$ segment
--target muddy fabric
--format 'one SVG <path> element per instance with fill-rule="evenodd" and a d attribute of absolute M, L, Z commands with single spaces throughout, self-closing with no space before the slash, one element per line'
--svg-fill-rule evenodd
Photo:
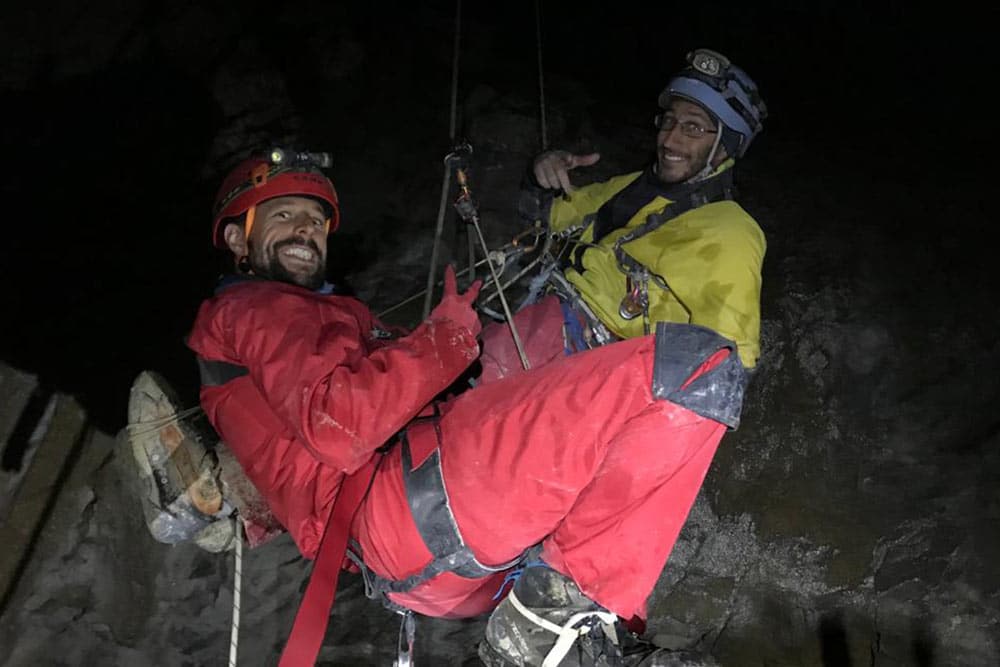
<path fill-rule="evenodd" d="M 655 338 L 646 336 L 556 360 L 530 372 L 485 384 L 441 404 L 440 440 L 432 427 L 416 427 L 408 431 L 414 467 L 438 448 L 449 502 L 464 540 L 483 564 L 505 563 L 539 541 L 547 563 L 575 580 L 586 595 L 622 616 L 645 615 L 645 604 L 697 493 L 725 427 L 651 394 Z M 202 357 L 246 365 L 250 374 L 222 386 L 202 388 L 206 412 L 307 556 L 314 555 L 321 527 L 344 474 L 356 469 L 474 360 L 477 345 L 467 330 L 433 316 L 410 335 L 393 341 L 371 340 L 373 317 L 360 302 L 342 297 L 318 295 L 287 285 L 233 287 L 203 305 L 189 343 Z M 398 446 L 386 456 L 352 529 L 367 565 L 381 576 L 399 580 L 422 570 L 432 560 L 409 513 Z M 394 601 L 431 616 L 473 616 L 493 608 L 503 574 L 474 580 L 446 572 L 407 594 L 393 594 Z"/>
<path fill-rule="evenodd" d="M 752 217 L 737 202 L 726 200 L 709 203 L 682 214 L 651 232 L 623 245 L 624 252 L 664 280 L 668 289 L 651 282 L 649 288 L 649 320 L 698 324 L 712 329 L 737 343 L 742 362 L 753 368 L 759 356 L 761 271 L 766 245 L 763 233 Z M 650 189 L 648 198 L 630 202 L 628 214 L 616 210 L 616 217 L 627 220 L 624 224 L 606 233 L 577 259 L 577 268 L 567 269 L 566 276 L 605 325 L 619 337 L 632 337 L 643 334 L 642 318 L 626 320 L 619 315 L 619 306 L 626 293 L 626 276 L 620 269 L 612 248 L 618 239 L 646 222 L 650 215 L 663 213 L 674 200 Z M 635 172 L 580 188 L 569 198 L 557 198 L 552 202 L 549 223 L 555 232 L 581 223 L 638 180 L 645 177 L 643 172 Z M 594 242 L 591 229 L 584 233 L 583 242 Z M 720 169 L 728 168 L 728 161 Z"/>
<path fill-rule="evenodd" d="M 564 314 L 558 298 L 553 295 L 547 295 L 537 302 L 522 308 L 514 314 L 513 323 L 531 368 L 535 368 L 562 357 L 566 354 L 564 331 Z M 507 322 L 492 322 L 484 326 L 481 337 L 483 351 L 480 357 L 481 371 L 476 381 L 481 384 L 519 373 L 525 369 L 522 360 Z"/>
<path fill-rule="evenodd" d="M 250 374 L 217 387 L 202 387 L 202 404 L 211 422 L 233 451 L 250 480 L 263 493 L 276 517 L 289 531 L 304 555 L 314 557 L 329 510 L 345 472 L 354 472 L 468 366 L 477 353 L 477 343 L 468 330 L 434 316 L 407 337 L 392 341 L 380 338 L 383 329 L 364 305 L 349 297 L 324 295 L 276 282 L 256 281 L 234 285 L 203 304 L 187 343 L 202 358 L 245 366 Z"/>

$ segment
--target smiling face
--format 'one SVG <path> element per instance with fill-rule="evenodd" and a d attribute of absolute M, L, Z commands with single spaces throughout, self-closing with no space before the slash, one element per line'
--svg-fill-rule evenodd
<path fill-rule="evenodd" d="M 684 99 L 675 97 L 671 99 L 668 107 L 664 112 L 660 130 L 657 136 L 657 174 L 662 181 L 671 184 L 683 182 L 697 174 L 707 163 L 717 136 L 719 127 L 715 120 L 699 105 Z M 712 161 L 714 167 L 719 165 L 727 156 L 724 148 L 720 145 Z"/>
<path fill-rule="evenodd" d="M 327 213 L 319 202 L 308 197 L 284 196 L 265 201 L 257 205 L 253 226 L 249 238 L 245 238 L 242 229 L 237 225 L 230 225 L 226 230 L 226 241 L 236 258 L 248 256 L 252 274 L 265 278 L 295 284 L 312 290 L 321 287 L 324 281 L 327 244 Z"/>

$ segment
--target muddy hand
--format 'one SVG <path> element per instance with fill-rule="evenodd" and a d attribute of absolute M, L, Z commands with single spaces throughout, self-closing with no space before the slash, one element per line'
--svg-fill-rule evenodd
<path fill-rule="evenodd" d="M 453 266 L 449 265 L 445 267 L 444 278 L 444 288 L 442 298 L 430 315 L 430 319 L 447 319 L 470 330 L 473 335 L 478 335 L 482 327 L 478 315 L 472 306 L 476 299 L 482 285 L 482 280 L 476 280 L 464 294 L 458 292 L 456 275 Z"/>
<path fill-rule="evenodd" d="M 533 170 L 535 178 L 541 187 L 548 189 L 560 189 L 567 194 L 574 191 L 569 176 L 569 172 L 577 167 L 590 166 L 596 163 L 600 158 L 600 153 L 577 155 L 564 150 L 557 149 L 542 153 L 534 161 Z"/>

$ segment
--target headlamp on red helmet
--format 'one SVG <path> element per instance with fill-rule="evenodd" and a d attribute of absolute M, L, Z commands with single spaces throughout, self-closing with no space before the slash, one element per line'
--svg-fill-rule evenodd
<path fill-rule="evenodd" d="M 270 149 L 267 155 L 248 158 L 235 167 L 225 179 L 217 194 L 213 211 L 213 242 L 217 247 L 226 248 L 224 229 L 230 220 L 245 215 L 244 230 L 248 237 L 253 225 L 256 206 L 266 200 L 284 196 L 300 196 L 314 198 L 322 203 L 328 214 L 327 233 L 333 233 L 339 225 L 339 205 L 336 191 L 332 183 L 320 170 L 330 166 L 332 162 L 330 154 L 298 151 L 279 147 Z"/>

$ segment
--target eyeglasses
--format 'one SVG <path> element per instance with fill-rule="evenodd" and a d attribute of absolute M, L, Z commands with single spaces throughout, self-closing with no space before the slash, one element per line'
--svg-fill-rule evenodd
<path fill-rule="evenodd" d="M 679 126 L 682 135 L 691 138 L 700 138 L 706 134 L 715 134 L 719 130 L 706 128 L 693 121 L 687 121 L 679 122 L 675 116 L 667 114 L 661 114 L 656 117 L 656 125 L 662 131 L 670 131 Z"/>

